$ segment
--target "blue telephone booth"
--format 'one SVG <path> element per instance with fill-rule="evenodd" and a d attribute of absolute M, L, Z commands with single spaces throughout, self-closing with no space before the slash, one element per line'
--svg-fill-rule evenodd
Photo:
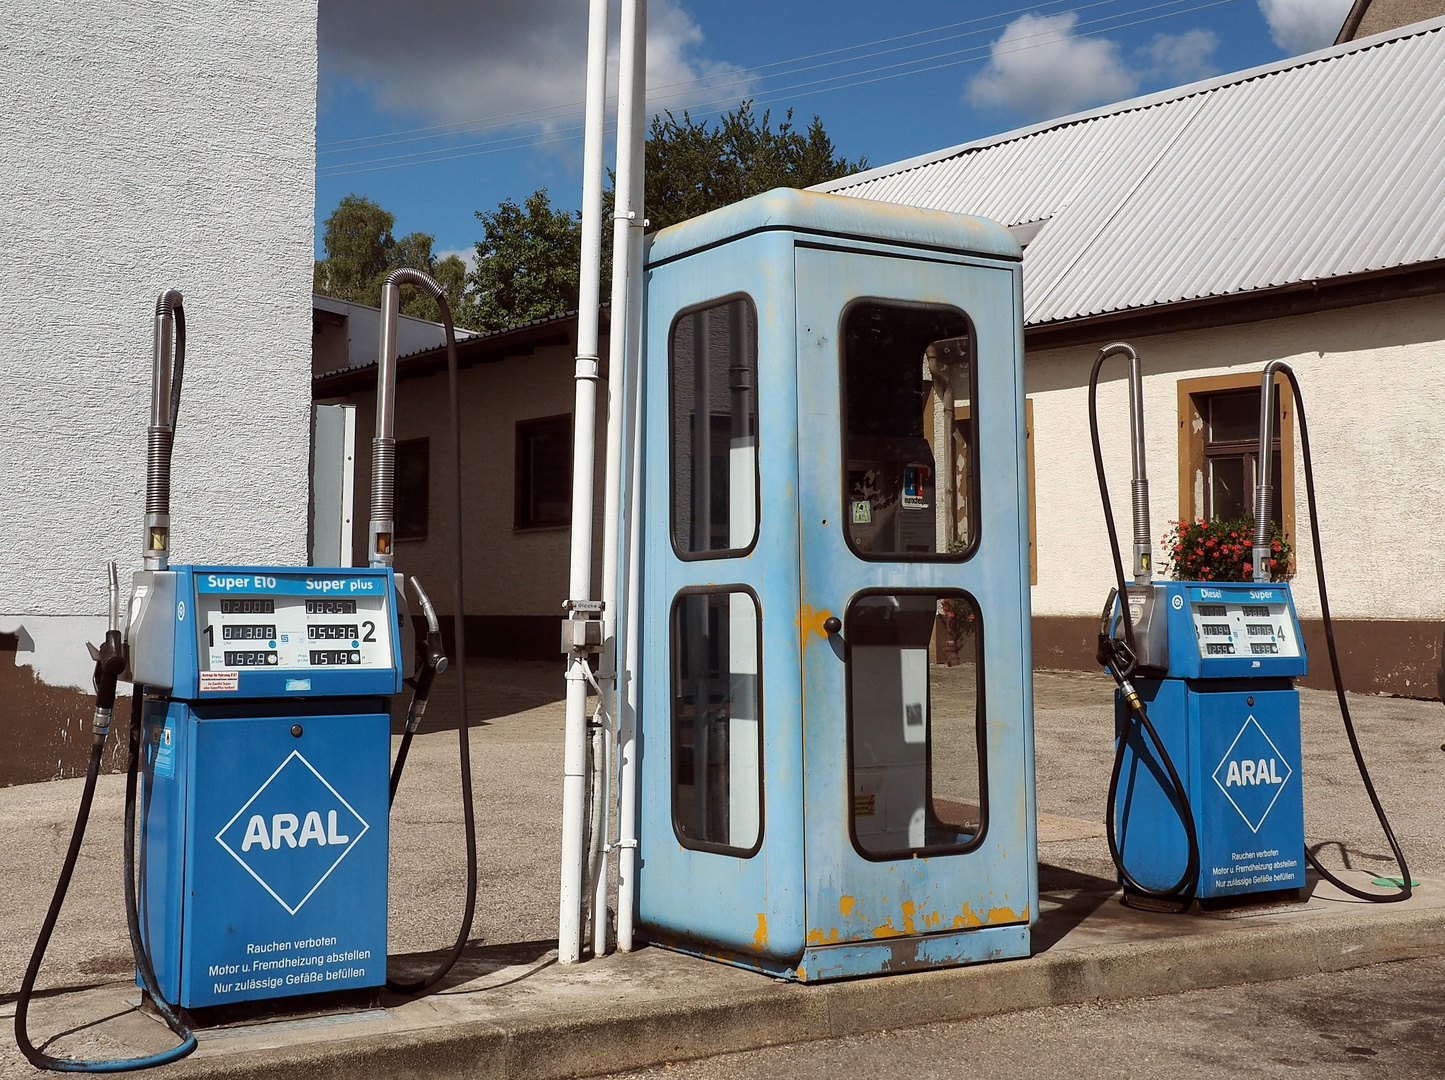
<path fill-rule="evenodd" d="M 1005 229 L 981 219 L 798 191 L 775 191 L 657 233 L 647 253 L 642 431 L 644 449 L 638 917 L 648 941 L 805 981 L 1026 956 L 1037 908 L 1020 250 Z"/>

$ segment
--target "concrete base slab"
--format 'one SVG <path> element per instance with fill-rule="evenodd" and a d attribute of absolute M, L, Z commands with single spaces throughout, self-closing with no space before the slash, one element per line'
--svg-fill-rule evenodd
<path fill-rule="evenodd" d="M 439 991 L 410 1002 L 385 996 L 379 1009 L 238 1023 L 201 1032 L 198 1052 L 166 1071 L 177 1077 L 287 1078 L 356 1076 L 554 1078 L 613 1072 L 705 1055 L 953 1020 L 1050 1005 L 1132 998 L 1326 972 L 1398 959 L 1445 954 L 1445 883 L 1426 880 L 1409 902 L 1371 906 L 1317 881 L 1300 907 L 1237 920 L 1142 912 L 1125 907 L 1109 882 L 1080 875 L 1060 875 L 1071 883 L 1044 894 L 1031 958 L 803 987 L 656 947 L 563 968 L 549 943 L 471 948 Z M 41 1032 L 61 1032 L 47 1052 L 87 1057 L 126 1056 L 159 1050 L 171 1042 L 165 1027 L 134 1007 L 135 989 L 124 982 L 47 995 L 32 1007 L 31 1026 Z M 26 1076 L 29 1070 L 12 1046 L 0 1058 L 0 1076 Z M 14 1016 L 13 999 L 0 1007 L 0 1017 Z M 428 957 L 406 958 L 421 968 Z"/>

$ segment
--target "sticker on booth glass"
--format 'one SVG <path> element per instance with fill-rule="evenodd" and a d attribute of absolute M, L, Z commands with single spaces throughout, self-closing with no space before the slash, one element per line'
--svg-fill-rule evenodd
<path fill-rule="evenodd" d="M 851 520 L 853 524 L 861 524 L 866 525 L 872 523 L 872 504 L 870 500 L 856 500 L 851 502 Z"/>
<path fill-rule="evenodd" d="M 927 509 L 925 487 L 930 470 L 928 466 L 916 463 L 905 466 L 901 503 L 903 508 L 912 510 Z"/>

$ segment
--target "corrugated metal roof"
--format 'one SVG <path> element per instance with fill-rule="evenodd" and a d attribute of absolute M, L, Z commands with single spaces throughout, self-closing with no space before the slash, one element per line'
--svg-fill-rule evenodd
<path fill-rule="evenodd" d="M 1029 326 L 1445 260 L 1445 19 L 1432 19 L 1409 28 L 1008 133 L 821 185 L 822 191 L 989 217 L 1009 227 L 1044 221 L 1024 250 L 1025 321 Z"/>

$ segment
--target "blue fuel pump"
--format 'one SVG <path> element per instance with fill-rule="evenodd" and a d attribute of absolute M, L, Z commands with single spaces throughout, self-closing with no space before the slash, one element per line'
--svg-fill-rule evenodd
<path fill-rule="evenodd" d="M 447 667 L 436 613 L 424 590 L 411 581 L 429 628 L 411 677 L 404 675 L 413 637 L 403 578 L 391 568 L 395 330 L 401 284 L 419 285 L 439 300 L 446 325 L 452 410 L 456 647 L 465 656 L 461 561 L 459 417 L 455 339 L 442 288 L 424 274 L 404 269 L 389 276 L 384 291 L 368 568 L 170 565 L 170 459 L 184 367 L 185 327 L 181 294 L 167 291 L 157 303 L 143 565 L 133 576 L 128 624 L 122 637 L 116 567 L 110 567 L 111 628 L 96 655 L 97 706 L 91 762 L 66 862 L 22 986 L 16 1013 L 16 1042 L 32 1065 L 58 1071 L 110 1072 L 150 1067 L 183 1057 L 196 1047 L 188 1011 L 343 990 L 422 991 L 443 978 L 466 944 L 475 904 L 476 856 L 464 670 L 458 672 L 459 744 L 468 871 L 467 901 L 457 942 L 435 972 L 407 984 L 387 978 L 388 813 L 435 676 Z M 26 1033 L 27 1006 L 82 843 L 119 679 L 134 683 L 127 776 L 124 891 L 137 979 L 148 1000 L 183 1041 L 162 1055 L 116 1061 L 54 1058 L 36 1049 Z M 390 771 L 390 700 L 407 685 L 414 687 L 399 751 Z"/>
<path fill-rule="evenodd" d="M 1251 582 L 1153 582 L 1147 480 L 1144 463 L 1141 364 L 1133 347 L 1118 342 L 1101 349 L 1090 376 L 1089 405 L 1093 452 L 1117 582 L 1101 617 L 1097 659 L 1116 680 L 1116 751 L 1108 792 L 1105 828 L 1127 903 L 1180 909 L 1290 898 L 1306 885 L 1306 864 L 1348 893 L 1372 901 L 1402 900 L 1410 896 L 1409 870 L 1365 767 L 1340 678 L 1320 547 L 1307 423 L 1297 381 L 1288 365 L 1273 361 L 1264 371 Z M 1295 389 L 1321 608 L 1339 704 L 1359 772 L 1403 876 L 1398 893 L 1380 894 L 1359 890 L 1323 868 L 1305 843 L 1299 694 L 1292 681 L 1307 672 L 1307 659 L 1289 584 L 1268 580 L 1270 479 L 1274 381 L 1278 372 L 1289 378 Z M 1128 358 L 1133 465 L 1134 584 L 1125 580 L 1098 436 L 1097 383 L 1103 362 L 1116 355 Z"/>

